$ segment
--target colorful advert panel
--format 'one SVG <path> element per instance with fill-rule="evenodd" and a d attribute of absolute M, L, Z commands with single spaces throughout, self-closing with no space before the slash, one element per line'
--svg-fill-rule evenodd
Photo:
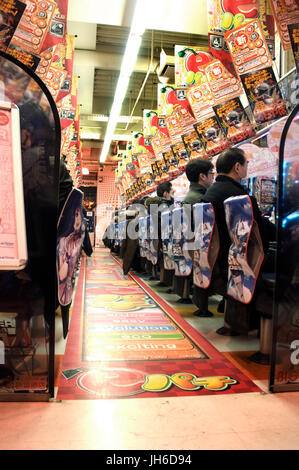
<path fill-rule="evenodd" d="M 282 117 L 288 113 L 283 99 L 274 73 L 272 67 L 269 67 L 264 69 L 242 75 L 241 77 L 244 89 L 248 98 L 255 121 L 260 124 Z"/>
<path fill-rule="evenodd" d="M 35 54 L 39 54 L 43 49 L 43 44 L 50 26 L 51 22 L 56 6 L 56 2 L 48 0 L 39 1 L 35 0 L 25 0 L 26 4 L 26 9 L 20 21 L 13 37 L 12 43 L 16 46 L 20 46 L 21 50 Z"/>
<path fill-rule="evenodd" d="M 230 72 L 234 74 L 234 69 L 231 63 L 231 59 L 224 36 L 225 33 L 238 27 L 243 26 L 254 19 L 259 18 L 263 32 L 267 42 L 271 57 L 275 57 L 274 36 L 274 21 L 268 0 L 208 0 L 208 20 L 209 42 L 209 47 L 212 54 L 222 62 Z"/>
<path fill-rule="evenodd" d="M 203 75 L 203 69 L 206 64 L 213 60 L 213 56 L 208 52 L 208 49 L 201 47 L 190 47 L 175 45 L 175 83 L 176 87 L 188 88 L 191 86 L 196 85 L 200 83 Z"/>
<path fill-rule="evenodd" d="M 18 0 L 12 0 L 11 2 L 7 2 L 7 0 L 0 0 L 0 13 L 1 17 L 0 34 L 0 51 L 6 51 L 7 47 L 12 39 L 13 36 L 21 18 L 26 7 L 26 4 Z"/>
<path fill-rule="evenodd" d="M 246 25 L 235 29 L 232 31 L 225 34 L 225 38 L 233 60 L 236 71 L 240 76 L 243 74 L 272 66 L 272 60 L 259 20 L 253 20 Z"/>
<path fill-rule="evenodd" d="M 194 128 L 182 135 L 182 139 L 184 143 L 186 149 L 189 155 L 189 159 L 191 160 L 199 158 L 208 158 L 208 156 L 198 135 Z"/>
<path fill-rule="evenodd" d="M 229 143 L 225 137 L 222 129 L 215 115 L 201 122 L 196 124 L 194 127 L 199 137 L 202 142 L 206 152 L 210 157 L 217 155 L 225 149 L 229 147 Z"/>
<path fill-rule="evenodd" d="M 204 70 L 212 93 L 214 98 L 215 104 L 219 104 L 228 99 L 233 98 L 238 96 L 243 93 L 242 87 L 240 81 L 227 70 L 221 62 L 220 60 L 215 60 L 207 65 Z"/>
<path fill-rule="evenodd" d="M 187 92 L 187 96 L 191 106 L 194 116 L 197 121 L 201 120 L 206 117 L 213 116 L 213 111 L 212 106 L 215 104 L 214 99 L 212 92 L 208 83 L 204 83 L 197 86 L 190 88 Z"/>
<path fill-rule="evenodd" d="M 245 140 L 255 134 L 255 130 L 246 113 L 239 98 L 234 98 L 223 103 L 218 105 L 213 108 L 222 128 L 226 135 L 227 140 L 233 145 L 237 143 Z"/>
<path fill-rule="evenodd" d="M 291 49 L 291 42 L 288 29 L 288 25 L 295 23 L 299 24 L 299 6 L 298 1 L 294 0 L 270 0 L 271 2 L 272 9 L 279 34 L 282 45 L 285 51 Z"/>

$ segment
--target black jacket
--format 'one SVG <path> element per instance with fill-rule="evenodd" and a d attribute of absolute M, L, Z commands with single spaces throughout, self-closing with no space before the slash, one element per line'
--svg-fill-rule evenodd
<path fill-rule="evenodd" d="M 191 181 L 189 188 L 189 190 L 181 204 L 189 204 L 193 206 L 195 204 L 201 202 L 203 196 L 206 192 L 206 188 L 198 183 L 192 182 Z"/>
<path fill-rule="evenodd" d="M 216 221 L 220 236 L 220 245 L 219 264 L 222 269 L 227 269 L 228 259 L 228 253 L 231 242 L 226 223 L 224 207 L 223 202 L 228 198 L 234 196 L 239 196 L 248 194 L 242 185 L 233 179 L 225 175 L 218 175 L 214 183 L 207 190 L 201 201 L 204 202 L 211 202 L 214 208 Z M 275 240 L 276 234 L 275 226 L 262 216 L 255 198 L 251 195 L 251 199 L 253 210 L 253 214 L 259 228 L 264 247 L 264 251 L 267 252 L 269 240 Z"/>

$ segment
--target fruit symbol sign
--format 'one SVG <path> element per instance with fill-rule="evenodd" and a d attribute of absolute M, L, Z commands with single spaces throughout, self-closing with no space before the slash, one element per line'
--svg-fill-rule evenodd
<path fill-rule="evenodd" d="M 204 66 L 208 64 L 213 58 L 211 54 L 198 48 L 192 48 L 180 46 L 175 46 L 175 83 L 177 87 L 183 87 L 188 88 L 193 85 L 201 83 L 205 81 L 205 77 L 203 72 Z"/>

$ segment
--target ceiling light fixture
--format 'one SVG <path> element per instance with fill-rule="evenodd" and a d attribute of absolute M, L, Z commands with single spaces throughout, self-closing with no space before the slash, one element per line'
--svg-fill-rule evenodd
<path fill-rule="evenodd" d="M 145 30 L 145 23 L 147 16 L 144 6 L 151 2 L 144 2 L 144 0 L 137 0 L 129 35 L 122 63 L 118 81 L 110 114 L 100 158 L 100 162 L 105 162 L 109 149 L 112 137 L 120 114 L 122 103 L 126 93 L 132 71 L 133 71 L 142 40 L 142 36 Z"/>

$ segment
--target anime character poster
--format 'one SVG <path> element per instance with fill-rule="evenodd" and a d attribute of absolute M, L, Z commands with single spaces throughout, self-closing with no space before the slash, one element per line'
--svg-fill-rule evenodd
<path fill-rule="evenodd" d="M 146 247 L 145 242 L 147 230 L 146 223 L 146 217 L 140 217 L 139 220 L 138 224 L 139 228 L 138 237 L 139 235 L 139 241 L 140 255 L 142 258 L 146 258 Z"/>
<path fill-rule="evenodd" d="M 207 154 L 211 157 L 216 155 L 225 149 L 229 147 L 229 143 L 225 136 L 223 131 L 215 115 L 195 125 L 194 126 L 199 138 L 202 142 L 205 150 Z"/>
<path fill-rule="evenodd" d="M 161 232 L 162 246 L 164 266 L 164 270 L 174 270 L 175 268 L 174 262 L 172 256 L 172 216 L 170 211 L 161 213 Z"/>
<path fill-rule="evenodd" d="M 251 301 L 254 293 L 256 281 L 263 258 L 263 253 L 262 244 L 260 238 L 256 237 L 259 247 L 255 245 L 254 272 L 249 263 L 252 261 L 248 259 L 247 250 L 249 239 L 254 227 L 252 208 L 249 196 L 243 196 L 228 198 L 224 203 L 226 221 L 229 233 L 232 243 L 229 250 L 228 261 L 229 270 L 228 275 L 228 282 L 227 293 L 240 302 L 247 304 Z"/>
<path fill-rule="evenodd" d="M 210 265 L 209 254 L 210 245 L 213 233 L 215 218 L 213 209 L 210 203 L 201 204 L 195 204 L 193 208 L 194 219 L 195 247 L 193 254 L 193 280 L 194 284 L 201 288 L 207 289 L 211 282 L 213 266 Z"/>
<path fill-rule="evenodd" d="M 79 190 L 74 188 L 69 195 L 67 200 L 64 206 L 58 222 L 57 233 L 57 243 L 56 256 L 58 287 L 58 299 L 60 304 L 65 306 L 71 303 L 75 279 L 75 269 L 77 261 L 79 257 L 85 233 L 85 227 L 82 209 L 82 205 L 83 193 Z"/>
<path fill-rule="evenodd" d="M 262 70 L 248 73 L 241 76 L 242 82 L 255 120 L 257 124 L 261 124 L 285 116 L 287 112 L 286 106 L 281 93 L 280 89 L 273 71 L 272 67 L 269 67 Z"/>
<path fill-rule="evenodd" d="M 192 259 L 189 254 L 187 247 L 188 234 L 190 235 L 189 221 L 188 216 L 185 212 L 183 208 L 178 208 L 173 210 L 172 215 L 173 238 L 172 243 L 172 251 L 173 259 L 175 266 L 175 276 L 190 276 L 192 269 Z"/>
<path fill-rule="evenodd" d="M 255 134 L 253 126 L 249 119 L 243 106 L 239 98 L 234 98 L 225 102 L 214 107 L 213 108 L 216 115 L 224 132 L 229 143 L 233 145 L 247 139 Z"/>

